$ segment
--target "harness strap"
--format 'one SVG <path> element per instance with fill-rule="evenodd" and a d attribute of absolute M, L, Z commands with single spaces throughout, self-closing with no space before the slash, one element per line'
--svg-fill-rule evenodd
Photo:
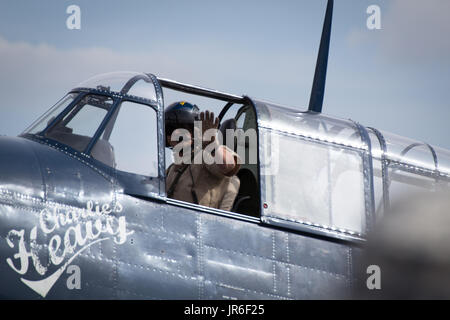
<path fill-rule="evenodd" d="M 168 188 L 167 196 L 171 198 L 172 197 L 176 187 L 178 183 L 181 176 L 187 168 L 188 166 L 189 165 L 185 165 L 178 169 L 177 170 L 176 168 L 177 174 L 169 189 Z"/>

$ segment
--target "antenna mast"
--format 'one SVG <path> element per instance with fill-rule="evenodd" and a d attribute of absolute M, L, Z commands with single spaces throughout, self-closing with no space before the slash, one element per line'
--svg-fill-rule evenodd
<path fill-rule="evenodd" d="M 331 31 L 332 21 L 333 8 L 334 0 L 328 0 L 322 33 L 318 55 L 316 65 L 314 79 L 310 99 L 308 111 L 318 112 L 319 114 L 322 110 L 322 107 L 324 94 L 326 78 L 328 60 L 329 48 Z"/>

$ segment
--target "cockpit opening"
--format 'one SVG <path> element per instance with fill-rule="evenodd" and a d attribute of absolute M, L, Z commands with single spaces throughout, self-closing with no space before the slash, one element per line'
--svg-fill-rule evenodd
<path fill-rule="evenodd" d="M 96 76 L 82 83 L 75 88 L 22 134 L 31 135 L 58 144 L 91 158 L 116 171 L 118 176 L 123 178 L 126 193 L 144 196 L 149 192 L 162 193 L 157 179 L 163 179 L 160 167 L 169 168 L 173 161 L 172 150 L 165 149 L 166 157 L 161 159 L 161 132 L 164 126 L 161 108 L 163 101 L 158 101 L 157 87 L 154 83 L 155 79 L 146 74 L 140 73 L 120 72 Z M 234 173 L 240 182 L 236 196 L 227 210 L 255 217 L 260 217 L 259 177 L 257 159 L 257 126 L 255 109 L 249 104 L 243 103 L 243 98 L 230 99 L 225 95 L 216 99 L 212 96 L 192 93 L 170 86 L 165 86 L 163 80 L 164 104 L 167 106 L 176 101 L 192 101 L 203 111 L 207 110 L 215 113 L 220 119 L 218 130 L 218 142 L 240 156 L 239 171 Z"/>
<path fill-rule="evenodd" d="M 227 147 L 232 151 L 239 155 L 240 163 L 240 167 L 236 175 L 240 183 L 239 189 L 235 197 L 230 211 L 250 216 L 257 217 L 261 216 L 259 206 L 260 202 L 259 193 L 259 177 L 257 159 L 257 128 L 256 115 L 253 107 L 249 104 L 233 102 L 233 101 L 220 100 L 179 91 L 171 88 L 164 88 L 164 94 L 166 105 L 170 105 L 174 102 L 179 101 L 186 101 L 196 106 L 202 111 L 208 110 L 218 116 L 220 123 L 218 130 L 220 144 Z M 172 150 L 166 149 L 166 170 L 173 164 L 175 159 L 172 155 Z"/>

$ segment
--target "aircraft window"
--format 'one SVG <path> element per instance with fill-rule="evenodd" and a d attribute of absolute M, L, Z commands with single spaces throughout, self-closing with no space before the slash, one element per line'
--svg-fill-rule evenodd
<path fill-rule="evenodd" d="M 63 120 L 69 120 L 65 126 L 66 128 L 70 128 L 72 130 L 71 134 L 82 135 L 92 137 L 97 129 L 100 123 L 107 113 L 107 110 L 103 109 L 87 104 L 82 108 L 74 115 L 70 114 Z"/>
<path fill-rule="evenodd" d="M 389 168 L 389 182 L 388 180 L 389 187 L 390 201 L 394 201 L 399 198 L 405 195 L 409 194 L 413 194 L 416 192 L 430 192 L 435 190 L 435 181 L 433 178 L 427 177 L 412 173 L 407 172 L 393 168 Z"/>
<path fill-rule="evenodd" d="M 434 148 L 424 143 L 390 133 L 382 132 L 387 146 L 387 152 L 386 156 L 391 160 L 398 161 L 410 165 L 416 166 L 430 170 L 436 170 L 436 161 L 434 152 L 435 152 Z"/>
<path fill-rule="evenodd" d="M 65 96 L 59 101 L 51 108 L 40 118 L 25 131 L 25 133 L 34 134 L 40 134 L 48 125 L 52 121 L 48 121 L 54 119 L 60 113 L 73 102 L 73 101 L 77 95 L 76 93 L 72 93 Z"/>
<path fill-rule="evenodd" d="M 93 150 L 92 156 L 96 159 L 110 166 L 114 167 L 118 170 L 141 175 L 154 177 L 158 177 L 157 128 L 156 112 L 150 106 L 127 101 L 122 102 L 106 127 L 104 132 Z M 93 151 L 97 148 L 97 152 Z"/>
<path fill-rule="evenodd" d="M 444 190 L 448 188 L 445 176 L 450 172 L 446 167 L 446 160 L 449 159 L 440 149 L 425 143 L 416 141 L 390 133 L 381 132 L 382 137 L 386 142 L 386 152 L 385 156 L 387 160 L 387 176 L 383 177 L 386 188 L 386 201 L 391 203 L 397 199 L 408 193 Z M 374 176 L 376 177 L 375 163 L 378 156 L 374 153 Z"/>
<path fill-rule="evenodd" d="M 88 95 L 77 103 L 64 118 L 47 130 L 45 137 L 52 139 L 69 146 L 80 152 L 84 151 L 107 113 L 108 109 L 112 106 L 113 100 L 108 97 L 96 95 Z M 52 117 L 48 121 L 48 125 L 55 119 Z"/>
<path fill-rule="evenodd" d="M 264 215 L 321 226 L 347 230 L 351 232 L 362 233 L 365 228 L 365 218 L 364 183 L 362 157 L 357 152 L 311 142 L 261 129 L 263 133 L 261 144 L 271 147 L 266 149 L 263 158 L 265 162 L 261 163 L 262 171 L 265 176 L 265 195 L 266 199 Z"/>

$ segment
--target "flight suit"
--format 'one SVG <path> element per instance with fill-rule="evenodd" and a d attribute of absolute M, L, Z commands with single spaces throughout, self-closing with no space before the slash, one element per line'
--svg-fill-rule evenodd
<path fill-rule="evenodd" d="M 198 164 L 193 163 L 191 164 L 173 164 L 167 169 L 166 176 L 166 190 L 168 197 L 175 199 L 205 206 L 229 211 L 231 210 L 239 190 L 240 183 L 239 178 L 235 175 L 239 169 L 239 165 L 227 176 L 220 171 L 220 164 L 208 164 L 204 163 Z M 238 159 L 238 155 L 229 149 L 227 150 L 233 153 L 235 158 Z"/>

